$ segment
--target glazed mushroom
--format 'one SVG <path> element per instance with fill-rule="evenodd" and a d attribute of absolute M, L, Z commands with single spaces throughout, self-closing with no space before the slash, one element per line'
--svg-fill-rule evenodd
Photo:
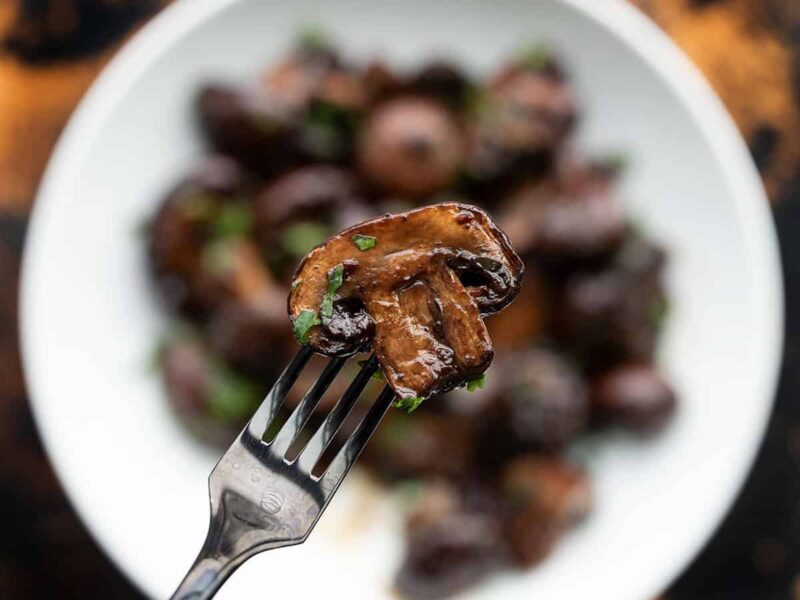
<path fill-rule="evenodd" d="M 462 136 L 457 123 L 445 106 L 435 100 L 420 96 L 405 96 L 392 99 L 378 106 L 367 118 L 357 144 L 357 158 L 360 169 L 368 180 L 379 190 L 404 196 L 423 199 L 442 191 L 453 182 L 463 161 L 464 147 Z"/>
<path fill-rule="evenodd" d="M 522 566 L 529 566 L 538 563 L 550 552 L 568 528 L 579 522 L 590 512 L 592 504 L 591 486 L 586 474 L 580 469 L 554 456 L 527 454 L 519 457 L 506 467 L 500 479 L 501 494 L 507 505 L 505 520 L 505 533 L 514 562 Z"/>
<path fill-rule="evenodd" d="M 245 235 L 252 219 L 249 206 L 239 198 L 247 193 L 244 175 L 234 161 L 224 156 L 212 156 L 202 161 L 194 172 L 177 185 L 167 196 L 147 229 L 148 255 L 151 271 L 160 294 L 168 306 L 192 319 L 204 318 L 231 296 L 239 285 L 251 280 L 250 275 L 238 276 L 242 272 L 251 273 L 259 269 L 252 268 L 253 261 L 245 260 L 246 268 L 239 269 L 240 248 L 239 239 Z"/>
<path fill-rule="evenodd" d="M 296 272 L 289 298 L 289 312 L 297 338 L 317 351 L 330 356 L 346 356 L 373 346 L 383 373 L 403 405 L 411 408 L 434 393 L 452 389 L 484 374 L 495 354 L 481 316 L 499 311 L 513 300 L 521 285 L 523 265 L 504 235 L 486 213 L 472 206 L 447 203 L 374 219 L 343 231 L 309 253 Z"/>
<path fill-rule="evenodd" d="M 593 411 L 600 423 L 618 424 L 641 434 L 651 434 L 662 430 L 675 412 L 677 402 L 673 389 L 651 364 L 629 363 L 618 367 L 598 377 L 593 381 L 591 398 Z"/>
<path fill-rule="evenodd" d="M 201 439 L 214 446 L 227 447 L 268 391 L 269 386 L 230 369 L 200 338 L 187 332 L 168 341 L 160 350 L 158 358 L 162 373 L 162 380 L 175 415 Z"/>
<path fill-rule="evenodd" d="M 557 296 L 553 319 L 554 332 L 561 346 L 579 358 L 584 367 L 592 373 L 598 372 L 628 361 L 650 362 L 653 358 L 662 321 L 668 308 L 663 279 L 666 258 L 662 250 L 634 233 L 629 233 L 621 248 L 612 257 L 612 263 L 603 270 L 581 272 L 569 277 Z"/>
<path fill-rule="evenodd" d="M 498 209 L 498 222 L 502 224 L 520 255 L 536 259 L 547 270 L 569 271 L 603 262 L 621 245 L 628 230 L 622 206 L 615 194 L 614 186 L 616 173 L 598 162 L 594 164 L 567 167 L 565 172 L 543 180 L 529 181 L 517 186 Z"/>
<path fill-rule="evenodd" d="M 252 170 L 264 176 L 274 176 L 308 160 L 307 151 L 302 147 L 299 115 L 290 108 L 256 90 L 245 90 L 218 84 L 208 84 L 200 90 L 196 99 L 196 111 L 202 128 L 211 145 L 218 151 L 232 156 Z"/>
<path fill-rule="evenodd" d="M 517 352 L 498 364 L 503 392 L 493 408 L 494 412 L 487 421 L 483 442 L 487 447 L 485 453 L 487 459 L 526 450 L 558 451 L 574 440 L 585 428 L 589 417 L 589 402 L 588 391 L 581 375 L 569 361 L 555 352 L 542 348 L 532 348 L 525 352 Z"/>
<path fill-rule="evenodd" d="M 552 59 L 543 55 L 535 59 L 512 64 L 502 70 L 491 82 L 478 108 L 475 121 L 470 129 L 466 166 L 467 179 L 472 192 L 480 195 L 484 201 L 491 202 L 511 185 L 534 175 L 540 175 L 553 165 L 554 160 L 577 121 L 577 103 L 571 86 L 560 68 Z"/>

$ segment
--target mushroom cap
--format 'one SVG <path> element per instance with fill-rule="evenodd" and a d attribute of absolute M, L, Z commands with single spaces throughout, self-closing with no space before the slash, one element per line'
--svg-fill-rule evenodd
<path fill-rule="evenodd" d="M 512 301 L 520 289 L 523 265 L 504 234 L 484 211 L 465 204 L 443 203 L 403 213 L 376 218 L 346 230 L 311 251 L 296 271 L 289 298 L 289 315 L 294 323 L 303 312 L 320 317 L 321 324 L 310 329 L 307 340 L 318 353 L 342 356 L 362 350 L 372 343 L 387 380 L 400 397 L 423 397 L 452 388 L 486 371 L 493 357 L 493 349 L 480 316 L 501 310 Z M 361 250 L 354 242 L 359 239 L 370 239 L 373 246 Z M 342 280 L 332 290 L 331 281 L 338 268 Z M 326 295 L 329 315 L 323 311 Z"/>
<path fill-rule="evenodd" d="M 653 365 L 645 363 L 628 363 L 615 368 L 595 379 L 592 385 L 592 407 L 600 422 L 619 424 L 642 434 L 655 433 L 661 430 L 676 410 L 676 398 L 674 392 L 668 383 L 656 370 Z"/>
<path fill-rule="evenodd" d="M 419 96 L 402 96 L 390 100 L 380 105 L 367 117 L 358 142 L 358 163 L 366 178 L 382 190 L 415 198 L 425 198 L 441 191 L 453 181 L 464 159 L 464 140 L 458 125 L 451 113 L 441 104 L 432 99 Z"/>

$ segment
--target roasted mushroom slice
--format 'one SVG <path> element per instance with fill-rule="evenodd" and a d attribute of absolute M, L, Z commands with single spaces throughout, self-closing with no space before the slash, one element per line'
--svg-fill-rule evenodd
<path fill-rule="evenodd" d="M 388 382 L 405 406 L 411 408 L 433 393 L 451 389 L 483 374 L 493 359 L 493 348 L 481 316 L 501 310 L 513 300 L 520 287 L 524 266 L 504 235 L 485 212 L 468 205 L 446 203 L 374 219 L 348 229 L 319 246 L 304 259 L 296 273 L 289 299 L 289 312 L 297 338 L 325 355 L 340 356 L 351 354 L 372 345 Z"/>

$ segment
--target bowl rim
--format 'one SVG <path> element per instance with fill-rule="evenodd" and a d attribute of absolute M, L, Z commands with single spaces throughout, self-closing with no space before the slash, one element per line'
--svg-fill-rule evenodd
<path fill-rule="evenodd" d="M 738 215 L 738 225 L 752 255 L 763 270 L 763 304 L 770 308 L 762 342 L 766 351 L 760 357 L 762 377 L 758 387 L 758 397 L 763 399 L 759 419 L 735 469 L 718 510 L 695 535 L 690 551 L 663 570 L 655 595 L 673 581 L 699 553 L 728 513 L 752 469 L 772 411 L 783 351 L 784 321 L 784 289 L 778 241 L 767 195 L 754 162 L 733 120 L 716 94 L 695 65 L 659 27 L 641 12 L 624 0 L 597 2 L 593 0 L 551 0 L 574 10 L 620 41 L 662 79 L 690 115 L 716 156 L 724 176 L 740 193 L 729 197 Z M 132 82 L 178 39 L 243 0 L 186 0 L 168 6 L 133 35 L 109 62 L 91 86 L 71 116 L 50 157 L 30 215 L 20 277 L 19 301 L 20 342 L 23 370 L 34 420 L 48 459 L 69 502 L 90 534 L 123 575 L 146 596 L 153 590 L 130 570 L 120 551 L 107 541 L 103 531 L 93 521 L 82 499 L 83 493 L 72 481 L 72 477 L 57 451 L 56 433 L 47 422 L 42 396 L 33 373 L 34 342 L 31 324 L 32 312 L 34 248 L 40 245 L 42 213 L 55 201 L 62 184 L 81 162 L 104 117 L 128 92 Z"/>

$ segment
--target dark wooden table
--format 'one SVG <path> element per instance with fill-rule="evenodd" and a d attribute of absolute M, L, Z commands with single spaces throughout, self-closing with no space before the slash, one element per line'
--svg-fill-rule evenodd
<path fill-rule="evenodd" d="M 0 457 L 0 517 L 4 526 L 0 538 L 0 599 L 141 598 L 90 539 L 65 498 L 41 448 L 27 403 L 18 350 L 17 295 L 20 257 L 24 243 L 27 218 L 44 165 L 61 128 L 88 85 L 127 36 L 166 2 L 155 0 L 0 0 Z M 671 600 L 774 600 L 800 597 L 800 373 L 791 368 L 800 361 L 800 320 L 790 309 L 800 301 L 800 108 L 797 94 L 800 71 L 800 0 L 634 0 L 660 23 L 701 67 L 724 100 L 745 135 L 772 197 L 787 281 L 787 342 L 779 392 L 769 431 L 752 474 L 734 508 L 708 547 L 665 596 Z"/>

